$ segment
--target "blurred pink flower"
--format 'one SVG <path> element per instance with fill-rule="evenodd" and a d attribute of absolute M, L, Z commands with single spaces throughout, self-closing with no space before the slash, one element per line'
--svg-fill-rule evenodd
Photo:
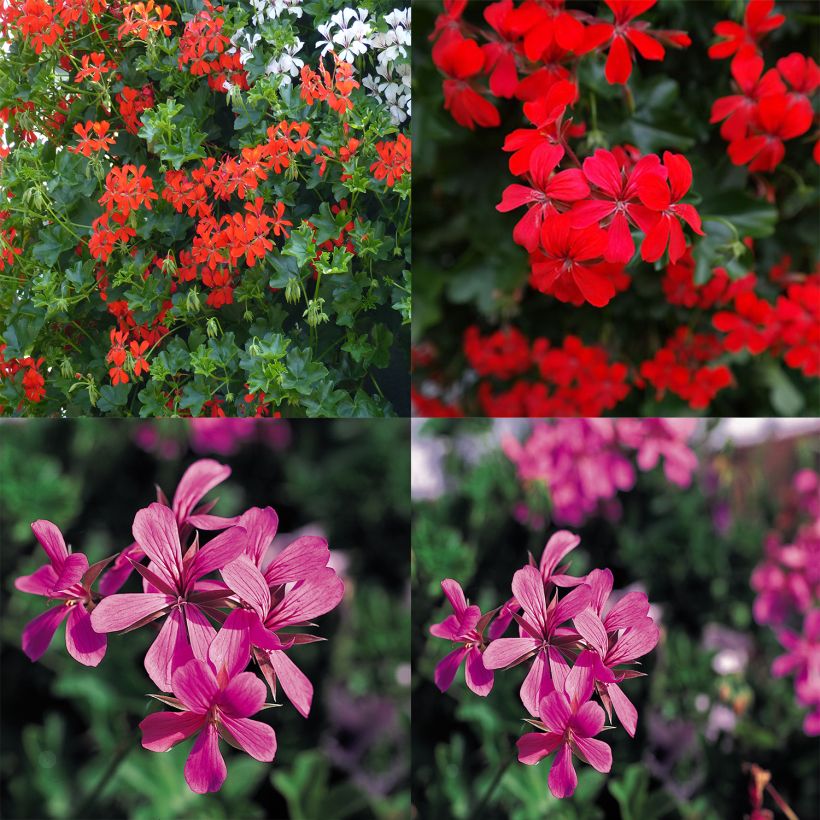
<path fill-rule="evenodd" d="M 807 735 L 820 735 L 820 609 L 815 608 L 806 614 L 803 624 L 803 633 L 799 634 L 787 629 L 780 630 L 777 634 L 778 639 L 787 652 L 774 660 L 771 673 L 778 678 L 790 674 L 795 676 L 795 692 L 799 704 L 811 710 L 804 720 L 804 730 Z"/>
<path fill-rule="evenodd" d="M 106 636 L 93 629 L 89 614 L 94 607 L 90 586 L 108 561 L 100 562 L 90 567 L 87 558 L 83 553 L 69 552 L 61 532 L 54 524 L 46 520 L 32 522 L 32 531 L 48 557 L 49 562 L 30 575 L 15 579 L 15 587 L 21 591 L 45 597 L 58 605 L 51 608 L 28 623 L 22 634 L 22 649 L 32 661 L 38 661 L 50 644 L 58 626 L 67 618 L 66 631 L 66 647 L 70 655 L 82 665 L 97 666 L 105 655 L 107 646 Z"/>

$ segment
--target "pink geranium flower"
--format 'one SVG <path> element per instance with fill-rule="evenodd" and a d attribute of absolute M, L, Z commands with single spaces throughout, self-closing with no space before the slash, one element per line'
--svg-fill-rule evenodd
<path fill-rule="evenodd" d="M 430 627 L 430 632 L 433 636 L 452 641 L 458 647 L 438 663 L 435 672 L 435 682 L 440 691 L 444 692 L 450 687 L 462 662 L 465 662 L 465 677 L 467 685 L 476 695 L 485 696 L 492 690 L 494 677 L 493 672 L 486 666 L 482 652 L 484 645 L 483 630 L 493 613 L 489 613 L 483 616 L 478 606 L 469 604 L 459 583 L 451 579 L 446 579 L 441 582 L 442 589 L 453 609 L 454 613 L 441 622 Z"/>
<path fill-rule="evenodd" d="M 171 503 L 162 491 L 157 487 L 157 502 L 172 509 L 179 529 L 181 541 L 185 541 L 195 527 L 204 530 L 213 530 L 224 529 L 238 522 L 237 518 L 225 518 L 209 515 L 216 501 L 200 505 L 202 498 L 211 490 L 230 476 L 231 468 L 211 459 L 199 459 L 183 473 Z M 100 581 L 100 592 L 104 595 L 112 595 L 122 587 L 133 571 L 133 561 L 140 561 L 145 555 L 139 544 L 133 543 L 119 554 L 111 567 Z"/>
<path fill-rule="evenodd" d="M 49 558 L 49 564 L 42 566 L 32 574 L 15 579 L 15 587 L 21 591 L 42 596 L 58 604 L 35 618 L 26 625 L 22 637 L 22 649 L 32 661 L 38 661 L 50 644 L 58 626 L 67 618 L 66 631 L 66 648 L 74 659 L 87 666 L 97 666 L 105 655 L 107 644 L 106 636 L 95 631 L 91 623 L 89 613 L 95 607 L 90 587 L 107 561 L 100 562 L 90 567 L 87 558 L 83 553 L 69 552 L 61 532 L 54 524 L 46 520 L 37 520 L 31 524 L 33 533 Z"/>
<path fill-rule="evenodd" d="M 245 624 L 257 663 L 275 695 L 278 682 L 299 713 L 306 718 L 310 711 L 313 695 L 313 685 L 285 652 L 293 646 L 319 640 L 315 635 L 289 632 L 280 637 L 279 630 L 308 626 L 313 619 L 330 611 L 338 605 L 344 594 L 344 584 L 333 569 L 327 566 L 331 556 L 327 542 L 317 536 L 304 536 L 297 539 L 265 566 L 265 555 L 276 534 L 278 519 L 272 508 L 253 508 L 240 517 L 240 525 L 246 529 L 248 537 L 245 553 L 222 569 L 222 575 L 229 587 L 247 607 Z"/>
<path fill-rule="evenodd" d="M 209 646 L 205 659 L 193 658 L 172 673 L 172 688 L 175 698 L 160 697 L 161 701 L 180 709 L 176 712 L 162 712 L 151 714 L 139 724 L 143 734 L 142 746 L 150 751 L 163 752 L 199 732 L 188 757 L 184 771 L 185 779 L 192 791 L 199 793 L 218 791 L 226 778 L 227 770 L 219 749 L 219 737 L 260 761 L 269 762 L 274 759 L 277 746 L 274 728 L 250 718 L 265 706 L 266 686 L 253 673 L 244 671 L 250 658 L 250 649 L 245 629 L 237 628 L 233 612 Z"/>
<path fill-rule="evenodd" d="M 804 732 L 811 736 L 820 735 L 820 609 L 813 609 L 806 614 L 803 626 L 803 635 L 784 628 L 777 633 L 777 638 L 786 650 L 784 654 L 776 658 L 772 666 L 772 674 L 777 677 L 793 674 L 795 678 L 795 690 L 798 703 L 811 709 L 804 720 Z"/>
<path fill-rule="evenodd" d="M 549 693 L 540 700 L 538 711 L 539 721 L 529 721 L 543 731 L 528 733 L 519 738 L 517 742 L 519 761 L 528 765 L 534 765 L 552 752 L 556 752 L 548 779 L 549 789 L 556 798 L 571 797 L 577 785 L 577 777 L 572 761 L 573 753 L 601 773 L 609 772 L 612 764 L 611 750 L 607 744 L 594 738 L 604 727 L 605 717 L 603 709 L 596 703 L 590 700 L 594 686 L 591 657 L 586 653 L 582 653 L 566 676 L 562 687 Z"/>
<path fill-rule="evenodd" d="M 132 560 L 134 568 L 143 576 L 146 592 L 109 595 L 101 601 L 92 614 L 92 625 L 96 631 L 106 633 L 133 629 L 167 615 L 159 633 L 145 657 L 144 666 L 151 680 L 163 691 L 170 691 L 173 671 L 194 656 L 202 656 L 216 633 L 207 616 L 228 594 L 225 589 L 203 588 L 196 583 L 206 575 L 223 567 L 243 553 L 246 540 L 245 528 L 231 527 L 200 548 L 197 538 L 183 556 L 178 525 L 178 518 L 170 508 L 153 502 L 149 507 L 138 511 L 134 519 L 133 534 L 136 543 L 151 560 L 147 567 Z"/>
<path fill-rule="evenodd" d="M 560 650 L 566 636 L 558 628 L 590 605 L 590 588 L 583 583 L 560 599 L 556 593 L 547 604 L 543 579 L 537 568 L 527 565 L 515 573 L 512 584 L 513 595 L 524 611 L 523 616 L 514 616 L 520 627 L 520 638 L 500 638 L 491 642 L 484 653 L 484 663 L 489 670 L 508 668 L 532 659 L 532 665 L 521 687 L 520 694 L 523 705 L 533 716 L 537 715 L 540 703 L 544 696 L 554 689 L 554 679 L 560 678 L 567 664 Z"/>

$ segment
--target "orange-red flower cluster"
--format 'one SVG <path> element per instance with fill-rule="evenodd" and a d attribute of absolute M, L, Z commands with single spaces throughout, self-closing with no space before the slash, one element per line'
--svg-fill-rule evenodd
<path fill-rule="evenodd" d="M 391 187 L 402 178 L 405 173 L 411 172 L 412 145 L 411 140 L 403 134 L 399 134 L 394 142 L 389 141 L 377 142 L 375 146 L 379 159 L 371 165 L 370 169 L 378 180 L 386 179 L 387 186 Z"/>
<path fill-rule="evenodd" d="M 84 79 L 89 79 L 93 82 L 100 82 L 104 74 L 118 68 L 117 63 L 106 59 L 106 55 L 102 52 L 90 52 L 81 56 L 81 68 L 77 73 L 75 77 L 75 83 L 81 83 Z"/>
<path fill-rule="evenodd" d="M 123 7 L 124 23 L 118 28 L 118 39 L 122 40 L 126 36 L 133 35 L 143 41 L 147 40 L 151 32 L 160 31 L 166 36 L 171 35 L 171 28 L 177 25 L 176 21 L 168 19 L 172 10 L 169 5 L 157 6 L 153 0 L 148 0 L 147 3 L 139 2 L 127 4 Z"/>
<path fill-rule="evenodd" d="M 301 68 L 301 82 L 300 93 L 303 100 L 310 106 L 315 102 L 327 102 L 330 108 L 340 114 L 352 110 L 353 104 L 349 94 L 360 85 L 353 77 L 353 68 L 351 64 L 341 60 L 334 55 L 335 66 L 333 76 L 325 67 L 322 60 L 318 67 L 318 71 L 313 71 L 307 64 Z"/>
<path fill-rule="evenodd" d="M 118 104 L 120 113 L 127 129 L 130 133 L 136 135 L 141 125 L 139 118 L 144 111 L 152 108 L 154 104 L 153 86 L 148 84 L 137 90 L 126 86 L 115 98 Z"/>
<path fill-rule="evenodd" d="M 242 66 L 238 50 L 233 49 L 230 40 L 223 32 L 224 20 L 213 13 L 224 11 L 222 6 L 213 7 L 209 0 L 205 0 L 205 8 L 188 21 L 178 43 L 180 52 L 178 63 L 180 70 L 187 66 L 192 76 L 206 76 L 209 86 L 216 91 L 227 91 L 225 84 L 230 83 L 247 90 L 247 76 Z"/>
<path fill-rule="evenodd" d="M 74 131 L 80 139 L 76 147 L 68 147 L 68 151 L 81 154 L 87 157 L 99 151 L 105 151 L 115 143 L 115 139 L 107 134 L 111 123 L 104 121 L 87 121 L 85 125 L 78 123 L 74 126 Z"/>

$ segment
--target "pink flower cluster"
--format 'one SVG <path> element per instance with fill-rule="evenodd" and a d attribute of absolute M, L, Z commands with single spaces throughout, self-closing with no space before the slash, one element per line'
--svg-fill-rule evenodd
<path fill-rule="evenodd" d="M 775 533 L 766 540 L 766 556 L 753 572 L 750 583 L 757 594 L 753 609 L 755 619 L 759 624 L 771 626 L 786 652 L 773 661 L 772 672 L 777 677 L 794 675 L 797 702 L 809 711 L 805 718 L 803 728 L 807 735 L 820 736 L 820 476 L 812 470 L 802 470 L 795 475 L 793 486 L 799 507 L 808 519 L 798 530 L 791 543 L 784 544 Z"/>
<path fill-rule="evenodd" d="M 301 716 L 308 717 L 313 697 L 313 685 L 288 656 L 296 645 L 321 639 L 303 631 L 317 617 L 334 609 L 344 596 L 344 584 L 329 564 L 330 554 L 326 540 L 308 535 L 296 539 L 272 559 L 268 554 L 279 524 L 273 508 L 251 508 L 239 516 L 224 518 L 209 514 L 215 502 L 200 503 L 206 494 L 230 475 L 230 468 L 208 458 L 195 462 L 184 474 L 170 503 L 159 489 L 158 501 L 136 512 L 132 529 L 134 542 L 117 555 L 91 565 L 84 553 L 70 552 L 58 527 L 46 520 L 34 521 L 31 529 L 48 556 L 49 563 L 15 582 L 16 589 L 45 597 L 52 606 L 25 627 L 22 638 L 23 651 L 35 662 L 45 653 L 59 624 L 66 619 L 66 647 L 71 656 L 84 665 L 97 666 L 105 657 L 108 633 L 124 633 L 152 624 L 161 625 L 144 659 L 145 671 L 162 694 L 152 696 L 175 710 L 152 713 L 140 723 L 143 747 L 160 753 L 197 734 L 183 773 L 188 786 L 196 793 L 219 791 L 228 773 L 217 743 L 220 737 L 260 761 L 272 761 L 277 750 L 274 728 L 250 717 L 266 707 L 268 686 L 275 701 L 278 684 Z M 118 592 L 135 570 L 141 577 L 141 592 Z M 265 681 L 248 669 L 251 661 Z M 201 540 L 215 532 L 219 533 L 202 544 Z"/>
<path fill-rule="evenodd" d="M 651 470 L 662 461 L 666 479 L 680 487 L 688 487 L 698 459 L 688 444 L 697 426 L 697 419 L 625 419 L 557 419 L 535 422 L 528 439 L 523 443 L 511 436 L 502 441 L 504 452 L 515 463 L 520 481 L 524 484 L 543 482 L 549 492 L 555 522 L 577 526 L 605 505 L 611 513 L 618 492 L 631 489 L 635 485 L 636 473 L 633 461 L 641 471 Z"/>
<path fill-rule="evenodd" d="M 622 682 L 642 674 L 631 667 L 658 644 L 659 630 L 649 613 L 649 597 L 637 591 L 613 598 L 613 575 L 609 569 L 595 569 L 580 578 L 567 574 L 569 565 L 558 566 L 581 540 L 569 531 L 558 531 L 548 540 L 538 566 L 530 555 L 530 563 L 515 572 L 512 582 L 513 597 L 501 606 L 484 614 L 466 599 L 459 583 L 449 578 L 441 586 L 455 613 L 430 628 L 431 635 L 456 643 L 456 648 L 437 665 L 434 682 L 443 693 L 452 683 L 459 666 L 464 660 L 466 684 L 476 695 L 485 696 L 492 690 L 495 672 L 526 663 L 529 668 L 520 690 L 521 702 L 530 716 L 524 720 L 538 731 L 523 734 L 517 742 L 519 761 L 532 766 L 555 751 L 548 781 L 550 791 L 557 798 L 570 797 L 578 784 L 572 755 L 601 772 L 609 772 L 613 761 L 609 745 L 596 738 L 614 712 L 630 736 L 636 734 L 637 710 L 621 689 Z M 518 637 L 502 637 L 514 619 L 518 627 Z"/>

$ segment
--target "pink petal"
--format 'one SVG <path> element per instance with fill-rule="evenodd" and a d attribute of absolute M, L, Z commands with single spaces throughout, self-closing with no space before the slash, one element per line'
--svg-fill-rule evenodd
<path fill-rule="evenodd" d="M 230 476 L 231 468 L 211 459 L 201 459 L 190 466 L 183 475 L 177 487 L 174 497 L 172 507 L 176 520 L 181 524 L 185 522 L 201 499 L 212 489 Z"/>
<path fill-rule="evenodd" d="M 541 630 L 545 632 L 547 615 L 543 580 L 539 571 L 534 567 L 528 565 L 516 571 L 513 577 L 512 586 L 513 595 L 530 618 Z"/>
<path fill-rule="evenodd" d="M 556 627 L 568 620 L 572 619 L 589 605 L 591 598 L 591 588 L 585 584 L 577 586 L 577 587 L 560 599 L 552 615 L 552 626 Z"/>
<path fill-rule="evenodd" d="M 333 609 L 341 600 L 344 594 L 344 584 L 332 569 L 325 568 L 286 593 L 281 602 L 272 610 L 266 622 L 271 629 L 275 623 L 277 629 L 285 626 L 306 622 Z"/>
<path fill-rule="evenodd" d="M 98 587 L 100 592 L 104 596 L 115 594 L 120 589 L 130 576 L 133 571 L 133 566 L 128 558 L 138 561 L 145 555 L 137 543 L 133 543 L 122 551 L 116 558 L 114 562 L 101 579 Z"/>
<path fill-rule="evenodd" d="M 597 569 L 593 569 L 586 577 L 585 582 L 590 588 L 591 592 L 590 605 L 596 613 L 600 613 L 612 590 L 613 584 L 613 576 L 611 571 L 607 569 L 603 570 Z"/>
<path fill-rule="evenodd" d="M 537 717 L 540 703 L 544 697 L 553 691 L 554 687 L 552 681 L 550 666 L 545 652 L 539 651 L 533 660 L 532 665 L 520 688 L 519 694 L 523 705 L 533 717 Z"/>
<path fill-rule="evenodd" d="M 203 531 L 212 531 L 225 529 L 236 525 L 240 523 L 240 516 L 225 517 L 206 514 L 200 514 L 194 513 L 188 517 L 186 523 L 190 526 Z"/>
<path fill-rule="evenodd" d="M 434 676 L 435 683 L 441 692 L 445 691 L 449 688 L 462 661 L 469 650 L 464 647 L 460 647 L 446 656 L 437 664 Z"/>
<path fill-rule="evenodd" d="M 267 616 L 271 603 L 271 596 L 268 584 L 257 566 L 249 556 L 242 555 L 222 568 L 221 573 L 228 586 L 263 619 Z"/>
<path fill-rule="evenodd" d="M 491 642 L 487 647 L 483 656 L 485 667 L 489 669 L 502 669 L 516 664 L 525 656 L 541 645 L 539 640 L 529 637 L 523 638 L 501 638 Z"/>
<path fill-rule="evenodd" d="M 242 672 L 231 679 L 223 691 L 218 696 L 218 702 L 222 711 L 237 718 L 245 718 L 261 710 L 264 704 L 267 690 L 263 681 L 252 672 Z"/>
<path fill-rule="evenodd" d="M 645 618 L 649 610 L 649 601 L 646 593 L 634 591 L 626 594 L 614 605 L 604 618 L 604 625 L 608 631 L 634 626 L 638 622 Z"/>
<path fill-rule="evenodd" d="M 174 671 L 172 677 L 172 690 L 174 694 L 186 707 L 189 711 L 204 715 L 214 703 L 219 689 L 216 679 L 209 665 L 204 661 L 194 658 Z"/>
<path fill-rule="evenodd" d="M 574 741 L 578 751 L 582 754 L 584 759 L 595 769 L 600 772 L 605 773 L 610 771 L 612 763 L 612 755 L 610 747 L 603 741 L 585 737 L 575 736 Z"/>
<path fill-rule="evenodd" d="M 268 586 L 273 587 L 281 584 L 305 579 L 326 567 L 330 559 L 330 553 L 326 539 L 310 535 L 297 538 L 277 556 L 266 569 L 264 573 Z"/>
<path fill-rule="evenodd" d="M 611 684 L 607 686 L 607 692 L 611 700 L 615 712 L 624 728 L 631 737 L 634 737 L 636 729 L 638 716 L 636 709 L 629 699 L 625 696 L 620 688 L 617 684 Z"/>
<path fill-rule="evenodd" d="M 78 604 L 72 607 L 66 626 L 66 648 L 70 655 L 81 664 L 93 667 L 97 666 L 105 655 L 107 646 L 107 639 L 105 635 L 95 632 L 92 625 L 90 616 L 83 605 Z"/>
<path fill-rule="evenodd" d="M 32 575 L 18 577 L 14 583 L 15 588 L 21 591 L 37 595 L 48 596 L 53 588 L 58 576 L 50 563 L 38 568 Z"/>
<path fill-rule="evenodd" d="M 571 796 L 574 792 L 577 785 L 577 776 L 572 763 L 572 757 L 570 749 L 566 743 L 561 743 L 551 768 L 548 780 L 549 789 L 556 798 L 563 798 Z"/>
<path fill-rule="evenodd" d="M 199 549 L 185 575 L 187 582 L 196 580 L 213 571 L 223 568 L 243 554 L 247 541 L 246 530 L 238 525 L 225 530 Z"/>
<path fill-rule="evenodd" d="M 183 665 L 193 657 L 187 638 L 184 622 L 184 616 L 179 608 L 173 608 L 169 614 L 144 658 L 144 666 L 149 677 L 162 692 L 172 692 L 172 676 L 175 669 Z"/>
<path fill-rule="evenodd" d="M 607 631 L 600 619 L 591 609 L 586 609 L 575 616 L 573 622 L 577 631 L 587 642 L 601 657 L 605 657 L 608 647 L 608 642 Z"/>
<path fill-rule="evenodd" d="M 461 635 L 460 625 L 462 624 L 457 615 L 453 614 L 448 616 L 445 620 L 439 623 L 431 625 L 430 632 L 433 636 L 448 640 L 457 640 Z"/>
<path fill-rule="evenodd" d="M 99 633 L 105 633 L 125 630 L 142 620 L 153 615 L 161 612 L 175 603 L 176 599 L 171 596 L 159 593 L 120 593 L 103 598 L 91 613 L 92 625 L 95 631 Z"/>
<path fill-rule="evenodd" d="M 217 633 L 213 626 L 198 606 L 189 603 L 185 608 L 186 629 L 193 656 L 201 660 L 207 660 L 210 647 Z"/>
<path fill-rule="evenodd" d="M 659 639 L 659 629 L 651 620 L 647 618 L 647 626 L 643 628 L 633 628 L 623 633 L 609 653 L 607 660 L 607 665 L 612 666 L 616 664 L 632 661 L 648 653 L 656 646 Z"/>
<path fill-rule="evenodd" d="M 311 708 L 313 695 L 313 687 L 310 681 L 283 651 L 272 651 L 268 656 L 282 689 L 296 709 L 304 717 L 308 717 Z"/>
<path fill-rule="evenodd" d="M 448 578 L 443 580 L 441 584 L 442 589 L 453 609 L 455 614 L 460 618 L 463 613 L 467 608 L 467 601 L 461 586 L 457 581 Z"/>
<path fill-rule="evenodd" d="M 205 716 L 189 712 L 157 712 L 149 715 L 138 724 L 142 732 L 142 746 L 146 749 L 156 752 L 165 752 L 190 736 L 200 728 L 205 722 Z"/>
<path fill-rule="evenodd" d="M 605 715 L 604 711 L 600 705 L 594 701 L 590 700 L 581 705 L 577 712 L 573 717 L 571 721 L 574 734 L 586 737 L 591 737 L 597 735 L 603 728 L 605 721 Z"/>
<path fill-rule="evenodd" d="M 493 672 L 487 669 L 482 659 L 482 655 L 480 651 L 477 647 L 473 647 L 468 653 L 465 666 L 465 676 L 467 687 L 477 695 L 482 696 L 487 696 L 492 689 L 494 677 Z"/>
<path fill-rule="evenodd" d="M 58 572 L 62 564 L 69 554 L 63 537 L 61 532 L 52 522 L 45 520 L 36 520 L 31 525 L 33 533 L 47 554 L 51 563 Z"/>
<path fill-rule="evenodd" d="M 586 649 L 579 654 L 567 677 L 564 690 L 573 707 L 573 711 L 577 710 L 580 705 L 588 701 L 591 697 L 594 685 L 594 653 Z"/>
<path fill-rule="evenodd" d="M 72 553 L 66 557 L 55 582 L 52 594 L 62 592 L 75 585 L 81 582 L 83 577 L 89 566 L 87 558 L 83 553 Z"/>
<path fill-rule="evenodd" d="M 245 670 L 250 660 L 250 631 L 252 620 L 256 617 L 251 613 L 237 608 L 230 614 L 212 641 L 208 651 L 208 657 L 218 674 L 224 668 L 228 678 L 232 678 Z"/>
<path fill-rule="evenodd" d="M 518 761 L 527 765 L 535 765 L 542 759 L 553 752 L 561 741 L 561 735 L 542 732 L 533 732 L 522 735 L 517 741 L 516 745 L 518 749 Z"/>
<path fill-rule="evenodd" d="M 228 732 L 239 747 L 256 760 L 267 762 L 273 761 L 277 748 L 275 731 L 272 727 L 259 721 L 242 718 L 236 719 L 223 714 L 221 721 L 221 727 Z"/>
<path fill-rule="evenodd" d="M 537 715 L 549 731 L 557 734 L 562 735 L 569 725 L 572 715 L 570 705 L 563 693 L 555 691 L 549 693 L 540 700 Z"/>
<path fill-rule="evenodd" d="M 136 542 L 156 566 L 156 570 L 171 587 L 178 588 L 182 579 L 182 556 L 177 523 L 170 509 L 158 503 L 152 503 L 146 508 L 140 510 L 136 513 L 132 529 L 133 536 Z"/>
<path fill-rule="evenodd" d="M 208 722 L 203 730 L 196 739 L 186 763 L 184 770 L 185 779 L 192 791 L 196 793 L 204 793 L 218 791 L 221 787 L 227 775 L 226 767 L 218 747 L 218 734 L 216 728 L 212 723 Z"/>
<path fill-rule="evenodd" d="M 44 653 L 48 647 L 58 626 L 69 615 L 69 608 L 64 605 L 59 605 L 49 609 L 29 622 L 24 629 L 22 635 L 22 648 L 25 654 L 33 661 L 37 661 Z"/>
<path fill-rule="evenodd" d="M 566 530 L 561 530 L 552 535 L 545 546 L 540 562 L 540 571 L 545 583 L 553 573 L 561 560 L 580 543 L 580 537 Z"/>

